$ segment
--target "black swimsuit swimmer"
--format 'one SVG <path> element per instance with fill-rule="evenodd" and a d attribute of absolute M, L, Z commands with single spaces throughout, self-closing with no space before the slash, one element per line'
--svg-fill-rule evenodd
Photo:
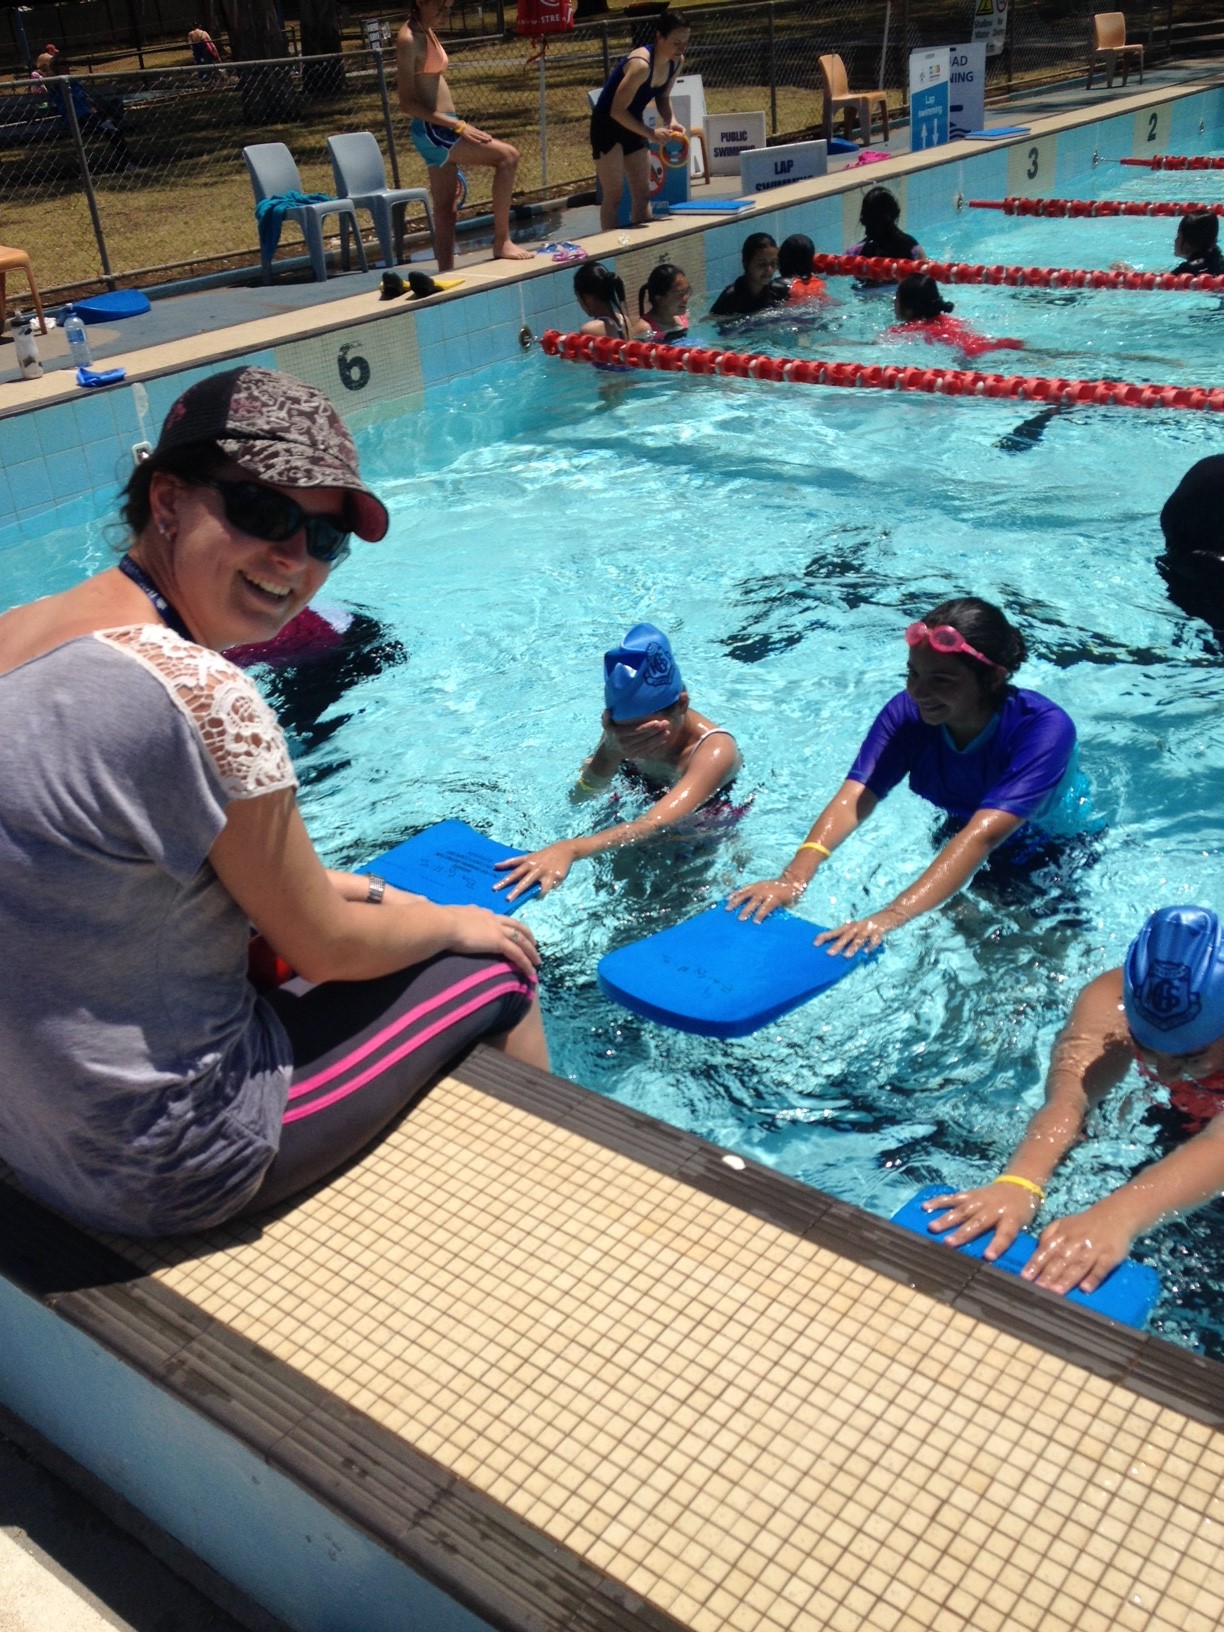
<path fill-rule="evenodd" d="M 621 146 L 625 155 L 647 148 L 649 144 L 646 138 L 628 129 L 612 116 L 612 106 L 630 59 L 628 55 L 616 65 L 601 91 L 591 116 L 590 137 L 593 157 L 597 160 L 617 146 Z M 634 119 L 644 122 L 645 111 L 658 96 L 668 94 L 682 64 L 677 60 L 670 64 L 666 82 L 657 86 L 652 83 L 655 69 L 654 46 L 644 47 L 648 55 L 649 67 L 646 79 L 634 94 L 626 111 Z"/>

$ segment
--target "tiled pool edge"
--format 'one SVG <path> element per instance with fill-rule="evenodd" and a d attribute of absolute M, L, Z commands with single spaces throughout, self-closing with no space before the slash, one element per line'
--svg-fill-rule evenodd
<path fill-rule="evenodd" d="M 82 1232 L 0 1184 L 0 1274 L 33 1305 L 27 1319 L 63 1321 L 91 1346 L 236 1443 L 240 1456 L 239 1483 L 258 1485 L 262 1476 L 287 1481 L 424 1584 L 436 1587 L 480 1619 L 455 1624 L 512 1628 L 516 1632 L 625 1632 L 633 1626 L 670 1632 L 682 1624 L 635 1594 L 257 1345 L 241 1337 Z M 975 1319 L 1217 1430 L 1224 1421 L 1224 1366 L 1061 1302 L 993 1269 L 924 1242 L 848 1204 L 752 1163 L 731 1167 L 717 1147 L 579 1087 L 478 1049 L 452 1074 L 464 1084 L 546 1122 L 919 1291 Z M 249 1580 L 236 1583 L 274 1614 L 284 1610 Z M 107 1478 L 106 1456 L 100 1468 L 49 1432 L 91 1472 Z M 337 1544 L 350 1565 L 357 1541 Z M 139 1493 L 116 1487 L 146 1512 Z M 192 1546 L 170 1522 L 163 1527 Z M 144 1425 L 128 1425 L 138 1441 Z M 363 1579 L 373 1566 L 359 1559 Z M 215 1569 L 224 1561 L 202 1554 Z"/>

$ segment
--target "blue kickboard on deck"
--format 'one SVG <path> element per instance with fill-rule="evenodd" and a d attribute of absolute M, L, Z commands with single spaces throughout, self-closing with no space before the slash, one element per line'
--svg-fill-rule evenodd
<path fill-rule="evenodd" d="M 150 300 L 139 290 L 118 290 L 74 302 L 75 308 L 85 324 L 93 324 L 120 320 L 143 314 L 150 310 Z"/>
<path fill-rule="evenodd" d="M 1127 1259 L 1117 1266 L 1093 1293 L 1074 1290 L 1066 1294 L 1067 1299 L 1131 1327 L 1142 1328 L 1161 1291 L 1158 1273 L 1149 1266 Z M 922 1203 L 933 1198 L 954 1193 L 947 1186 L 933 1185 L 922 1189 L 892 1216 L 892 1222 L 926 1238 L 934 1246 L 949 1250 L 939 1237 L 930 1232 L 928 1226 L 939 1215 L 938 1210 L 928 1213 L 923 1210 Z M 1022 1232 L 993 1265 L 1017 1276 L 1037 1248 L 1037 1238 Z M 966 1256 L 981 1259 L 994 1234 L 993 1230 L 954 1250 Z"/>
<path fill-rule="evenodd" d="M 423 896 L 438 905 L 477 905 L 503 915 L 510 914 L 539 891 L 537 884 L 512 902 L 507 900 L 507 890 L 495 893 L 493 886 L 507 875 L 495 871 L 496 862 L 525 854 L 480 834 L 462 820 L 450 819 L 435 825 L 396 846 L 357 869 L 361 874 L 376 873 L 394 887 Z"/>
<path fill-rule="evenodd" d="M 756 199 L 704 199 L 673 202 L 670 206 L 670 213 L 717 214 L 738 214 L 754 209 L 756 205 Z"/>
<path fill-rule="evenodd" d="M 724 1039 L 747 1036 L 833 985 L 879 953 L 833 956 L 813 944 L 822 927 L 777 910 L 761 924 L 743 920 L 719 903 L 697 917 L 605 955 L 598 965 L 597 977 L 604 994 L 641 1016 L 683 1031 Z"/>
<path fill-rule="evenodd" d="M 1002 126 L 989 129 L 970 130 L 964 133 L 965 140 L 992 140 L 1009 137 L 1026 135 L 1030 133 L 1030 127 L 1016 126 Z"/>

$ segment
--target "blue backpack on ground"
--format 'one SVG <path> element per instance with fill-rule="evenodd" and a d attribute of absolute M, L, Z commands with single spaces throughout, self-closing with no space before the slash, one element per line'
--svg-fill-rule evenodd
<path fill-rule="evenodd" d="M 832 956 L 812 943 L 821 927 L 778 910 L 760 924 L 742 920 L 720 903 L 694 918 L 608 954 L 598 964 L 597 978 L 603 993 L 633 1012 L 679 1030 L 720 1038 L 736 1038 L 750 1034 L 836 983 L 878 953 Z"/>
<path fill-rule="evenodd" d="M 510 914 L 539 891 L 536 885 L 512 902 L 507 900 L 507 890 L 495 893 L 494 885 L 506 876 L 495 871 L 496 862 L 526 853 L 491 840 L 456 818 L 438 823 L 380 855 L 356 870 L 363 874 L 376 873 L 394 887 L 423 896 L 438 905 L 477 905 L 502 915 Z"/>
<path fill-rule="evenodd" d="M 1152 1267 L 1127 1259 L 1116 1267 L 1092 1294 L 1074 1290 L 1065 1294 L 1067 1299 L 1129 1326 L 1142 1328 L 1161 1291 L 1159 1277 Z M 939 1237 L 930 1233 L 928 1226 L 939 1212 L 926 1213 L 921 1206 L 924 1201 L 954 1192 L 945 1185 L 932 1185 L 922 1189 L 892 1216 L 892 1222 L 923 1237 L 941 1250 L 949 1250 Z M 1038 1241 L 1031 1235 L 1023 1231 L 993 1265 L 1017 1276 L 1035 1250 Z M 993 1234 L 989 1232 L 953 1250 L 981 1260 Z"/>

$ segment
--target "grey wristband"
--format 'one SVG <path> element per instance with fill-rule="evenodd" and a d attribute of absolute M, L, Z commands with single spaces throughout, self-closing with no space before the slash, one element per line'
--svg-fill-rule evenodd
<path fill-rule="evenodd" d="M 378 875 L 368 875 L 368 885 L 365 900 L 367 904 L 380 904 L 384 898 L 386 887 L 386 881 Z"/>

